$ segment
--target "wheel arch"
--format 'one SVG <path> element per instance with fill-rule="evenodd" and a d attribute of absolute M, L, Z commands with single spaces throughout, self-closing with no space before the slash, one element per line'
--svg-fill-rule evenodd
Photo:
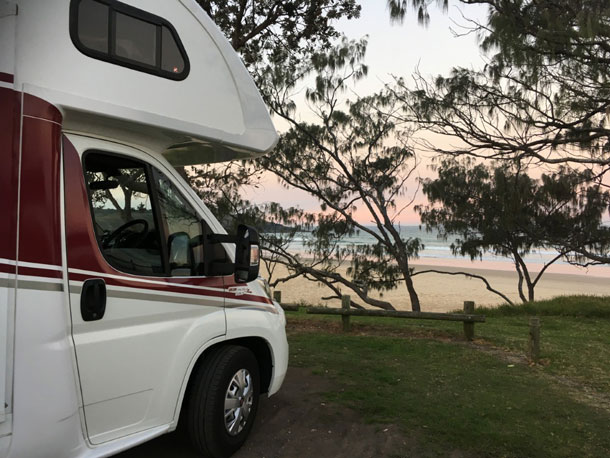
<path fill-rule="evenodd" d="M 263 337 L 244 337 L 230 340 L 223 342 L 223 344 L 230 345 L 239 345 L 249 349 L 253 352 L 258 362 L 260 371 L 260 394 L 267 393 L 271 383 L 273 368 L 273 360 L 270 345 Z"/>
<path fill-rule="evenodd" d="M 218 342 L 208 347 L 199 355 L 188 376 L 188 380 L 184 394 L 180 402 L 179 423 L 182 423 L 183 414 L 185 410 L 184 407 L 189 397 L 195 375 L 198 371 L 200 367 L 208 362 L 210 356 L 220 348 L 231 345 L 238 345 L 249 349 L 254 355 L 258 363 L 260 371 L 260 394 L 267 393 L 270 387 L 273 371 L 273 359 L 269 343 L 263 337 L 250 336 L 252 337 L 242 337 Z"/>

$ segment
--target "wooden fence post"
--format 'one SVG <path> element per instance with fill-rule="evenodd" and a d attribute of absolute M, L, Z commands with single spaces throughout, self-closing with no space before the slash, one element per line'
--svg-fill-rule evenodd
<path fill-rule="evenodd" d="M 529 323 L 529 353 L 530 359 L 534 362 L 538 362 L 540 355 L 540 319 L 537 317 L 531 317 Z"/>
<path fill-rule="evenodd" d="M 350 316 L 346 314 L 343 314 L 342 317 L 343 332 L 348 332 L 351 330 L 350 321 Z M 349 295 L 342 295 L 342 310 L 345 311 L 349 311 L 351 302 L 351 299 Z"/>
<path fill-rule="evenodd" d="M 463 322 L 464 335 L 467 341 L 472 341 L 474 338 L 474 328 L 475 322 Z M 464 314 L 474 314 L 474 309 L 475 305 L 474 301 L 464 301 Z"/>
<path fill-rule="evenodd" d="M 277 290 L 279 291 L 273 291 L 273 297 L 274 301 L 278 302 L 281 306 L 281 291 Z"/>

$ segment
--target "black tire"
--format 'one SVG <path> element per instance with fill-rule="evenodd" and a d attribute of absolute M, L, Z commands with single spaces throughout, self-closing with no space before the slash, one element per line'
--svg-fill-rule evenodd
<path fill-rule="evenodd" d="M 195 374 L 186 407 L 186 430 L 195 449 L 205 457 L 216 458 L 228 458 L 241 447 L 246 440 L 255 420 L 259 400 L 260 380 L 258 363 L 253 353 L 248 348 L 232 345 L 228 345 L 220 348 L 208 355 Z M 238 408 L 240 412 L 250 411 L 244 421 L 233 422 L 233 431 L 229 432 L 225 419 L 225 398 L 231 385 L 236 388 L 234 377 L 238 374 L 243 376 L 249 373 L 249 377 L 242 378 L 251 391 L 247 391 L 247 396 L 239 397 L 242 407 Z M 242 418 L 237 415 L 228 418 Z M 246 401 L 251 400 L 251 404 L 246 405 Z"/>

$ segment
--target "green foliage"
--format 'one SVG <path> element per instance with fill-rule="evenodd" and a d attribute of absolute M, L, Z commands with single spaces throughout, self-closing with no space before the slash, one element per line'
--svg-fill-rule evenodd
<path fill-rule="evenodd" d="M 245 1 L 197 0 L 202 7 L 229 39 L 235 50 L 239 52 L 247 65 L 252 69 L 268 56 L 282 50 L 287 51 L 293 55 L 308 56 L 312 46 L 328 45 L 339 35 L 334 26 L 335 22 L 341 18 L 350 19 L 359 17 L 360 5 L 354 0 L 269 0 Z"/>
<path fill-rule="evenodd" d="M 548 262 L 536 277 L 532 278 L 524 261 L 524 256 L 539 248 L 556 248 L 564 258 L 575 261 L 582 257 L 579 253 L 593 249 L 608 248 L 610 244 L 610 228 L 602 225 L 602 216 L 607 212 L 610 205 L 610 193 L 601 189 L 600 185 L 591 182 L 593 176 L 587 171 L 582 172 L 561 168 L 556 172 L 545 174 L 538 180 L 532 178 L 518 166 L 504 163 L 492 167 L 467 160 L 462 163 L 450 158 L 441 162 L 438 168 L 438 178 L 424 180 L 422 189 L 431 205 L 418 207 L 422 221 L 429 228 L 436 228 L 445 240 L 450 235 L 457 235 L 458 239 L 452 245 L 453 254 L 481 258 L 486 251 L 513 259 L 520 278 L 519 289 L 523 300 L 533 300 L 535 286 L 548 265 L 558 260 L 559 256 Z M 521 285 L 524 279 L 528 288 L 528 298 L 524 297 Z"/>
<path fill-rule="evenodd" d="M 598 296 L 583 296 L 560 296 L 547 300 L 541 300 L 525 304 L 521 304 L 516 306 L 504 305 L 497 307 L 477 307 L 476 313 L 492 317 L 505 316 L 523 316 L 534 315 L 545 316 L 601 318 L 610 318 L 610 298 Z"/>
<path fill-rule="evenodd" d="M 610 193 L 601 190 L 599 185 L 589 184 L 592 176 L 586 172 L 581 173 L 562 168 L 558 172 L 542 175 L 540 180 L 533 179 L 525 171 L 506 164 L 500 164 L 495 167 L 464 161 L 444 160 L 438 168 L 438 178 L 424 180 L 423 191 L 432 205 L 418 207 L 424 224 L 439 229 L 440 236 L 446 237 L 451 234 L 457 234 L 461 237 L 452 247 L 454 254 L 467 255 L 473 259 L 481 257 L 486 250 L 501 256 L 512 256 L 516 251 L 522 257 L 536 248 L 548 248 L 556 246 L 564 240 L 568 242 L 562 251 L 570 251 L 571 241 L 577 238 L 587 240 L 610 237 L 609 230 L 602 225 L 602 217 L 607 211 L 610 204 Z"/>
<path fill-rule="evenodd" d="M 431 2 L 428 0 L 388 0 L 387 4 L 390 14 L 391 21 L 395 22 L 402 23 L 407 13 L 409 2 L 413 8 L 416 11 L 419 23 L 426 26 L 429 24 L 430 18 L 428 11 L 428 6 Z M 448 9 L 448 0 L 437 0 L 435 3 L 445 11 Z"/>

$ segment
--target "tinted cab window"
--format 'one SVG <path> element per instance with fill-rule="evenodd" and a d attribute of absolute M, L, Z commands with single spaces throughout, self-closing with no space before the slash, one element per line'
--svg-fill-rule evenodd
<path fill-rule="evenodd" d="M 88 153 L 85 157 L 85 175 L 90 201 L 96 238 L 103 254 L 110 264 L 120 270 L 126 272 L 147 275 L 156 275 L 164 273 L 163 259 L 159 233 L 153 208 L 149 175 L 144 164 L 127 158 L 99 153 Z"/>

